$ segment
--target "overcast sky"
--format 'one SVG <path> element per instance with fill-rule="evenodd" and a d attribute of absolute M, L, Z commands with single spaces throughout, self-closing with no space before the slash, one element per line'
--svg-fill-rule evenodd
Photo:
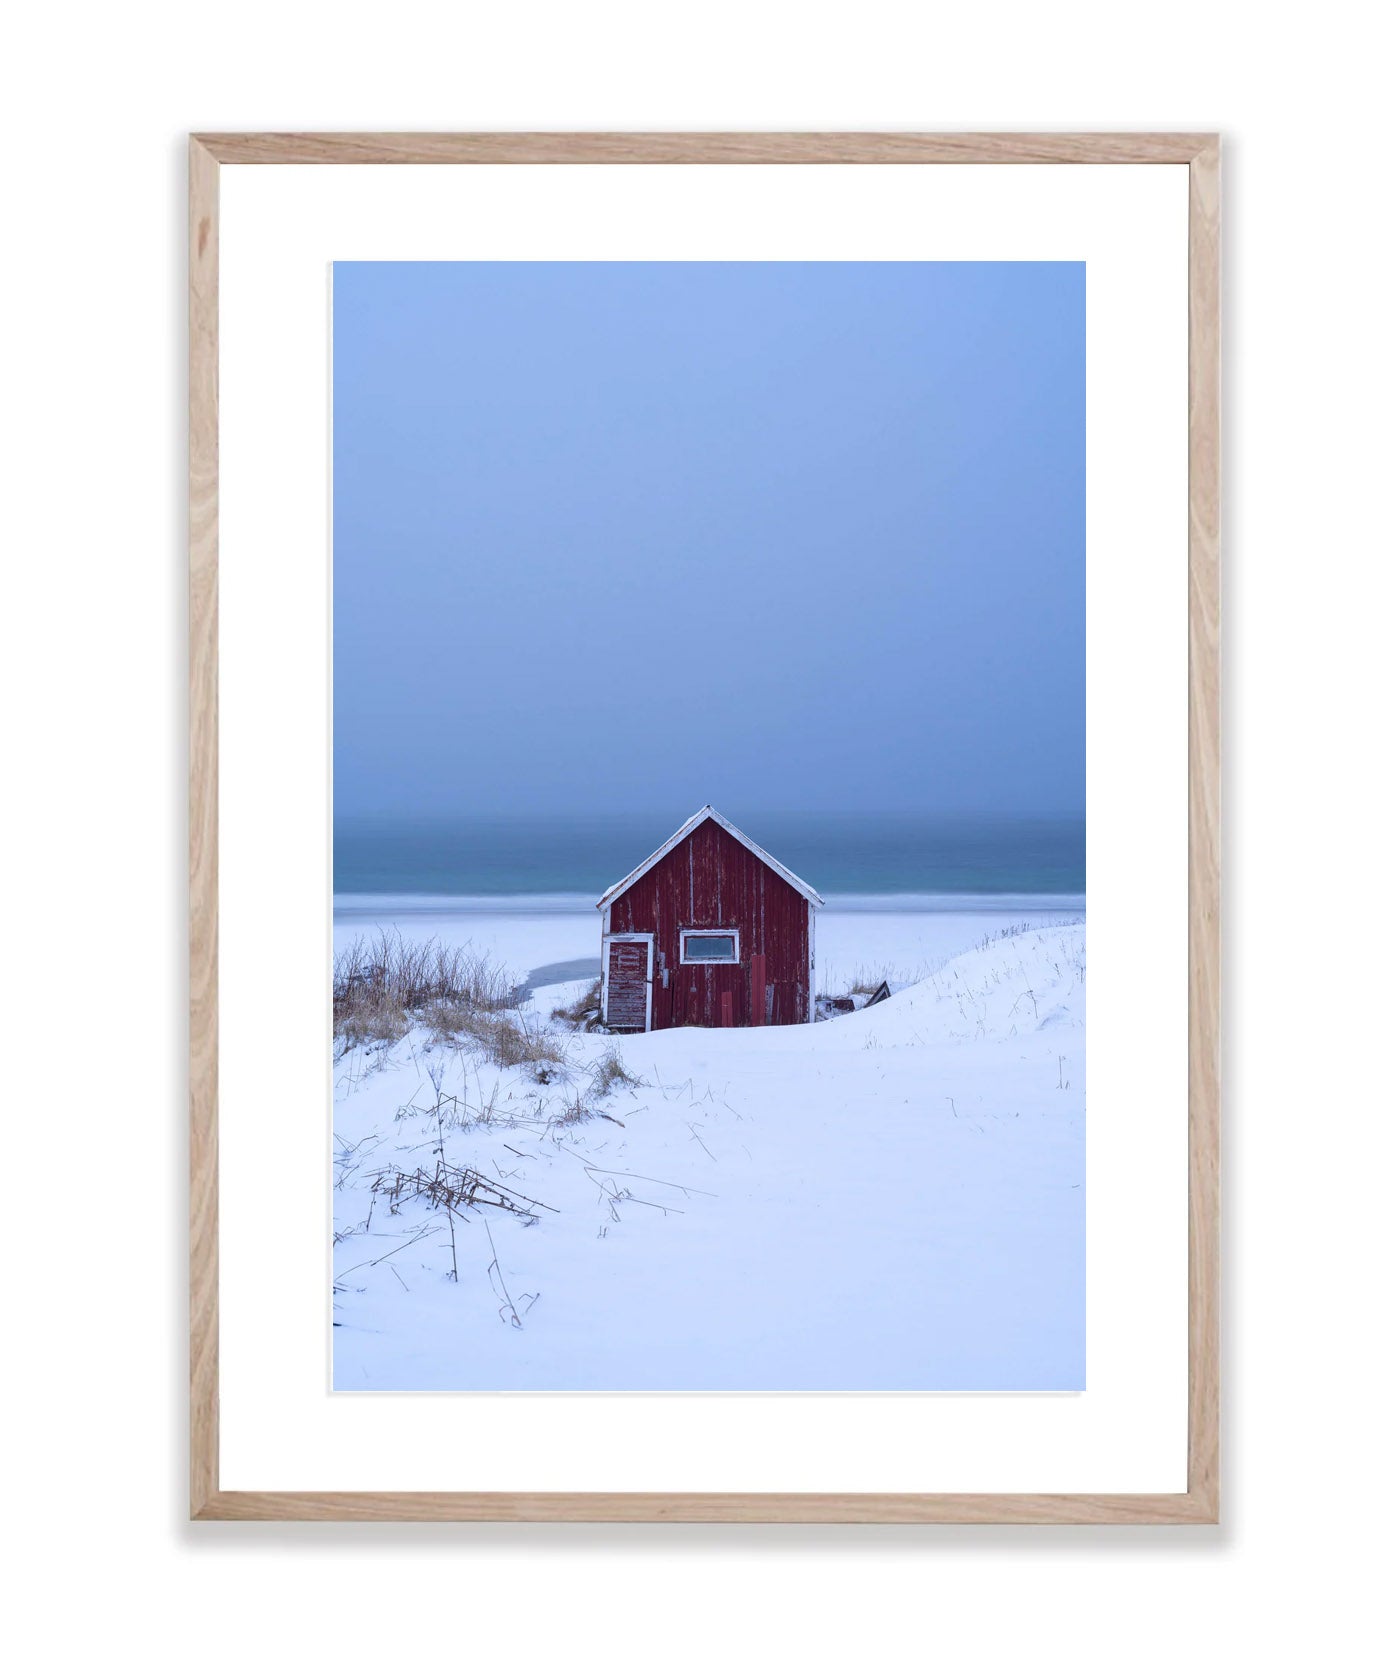
<path fill-rule="evenodd" d="M 1084 792 L 1084 268 L 1078 264 L 349 264 L 334 268 L 335 764 L 337 821 L 515 814 L 724 810 L 1082 813 Z"/>

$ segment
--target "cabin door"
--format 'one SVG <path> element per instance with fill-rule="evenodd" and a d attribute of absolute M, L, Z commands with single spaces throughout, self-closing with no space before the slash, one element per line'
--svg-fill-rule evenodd
<path fill-rule="evenodd" d="M 606 935 L 603 1000 L 603 1017 L 606 1024 L 615 1029 L 649 1031 L 652 1023 L 652 972 L 653 936 L 649 934 Z"/>

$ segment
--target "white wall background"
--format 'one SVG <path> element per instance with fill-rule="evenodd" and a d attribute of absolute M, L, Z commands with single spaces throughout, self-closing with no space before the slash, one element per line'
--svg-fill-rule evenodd
<path fill-rule="evenodd" d="M 733 4 L 334 5 L 255 0 L 218 12 L 139 3 L 27 10 L 7 29 L 4 266 L 3 710 L 11 735 L 4 906 L 6 1117 L 4 1342 L 11 1362 L 7 1530 L 25 1579 L 8 1581 L 34 1644 L 30 1671 L 261 1672 L 759 1673 L 938 1669 L 1000 1675 L 1047 1667 L 1092 1675 L 1370 1670 L 1383 1641 L 1381 1550 L 1394 1491 L 1393 1272 L 1396 1093 L 1377 1046 L 1395 1020 L 1395 469 L 1394 184 L 1381 8 L 1343 0 L 1306 21 L 1237 0 L 1146 11 L 1117 5 Z M 1227 1131 L 1225 1524 L 1203 1532 L 190 1528 L 184 1520 L 183 1027 L 183 133 L 190 128 L 468 127 L 1220 127 L 1227 135 Z"/>

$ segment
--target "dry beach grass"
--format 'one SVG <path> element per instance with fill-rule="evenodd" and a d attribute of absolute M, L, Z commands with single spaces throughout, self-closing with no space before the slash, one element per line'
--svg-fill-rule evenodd
<path fill-rule="evenodd" d="M 415 1024 L 427 1027 L 436 1041 L 447 1042 L 469 1039 L 479 1044 L 499 1066 L 510 1067 L 533 1061 L 558 1059 L 548 1034 L 523 1022 L 513 1011 L 517 987 L 508 969 L 466 946 L 447 947 L 435 940 L 416 943 L 405 940 L 397 930 L 381 930 L 373 938 L 359 938 L 337 956 L 333 972 L 333 1031 L 337 1055 L 362 1044 L 397 1043 Z"/>

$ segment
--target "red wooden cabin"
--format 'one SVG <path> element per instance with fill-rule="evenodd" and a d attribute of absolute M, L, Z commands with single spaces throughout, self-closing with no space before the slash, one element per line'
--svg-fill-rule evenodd
<path fill-rule="evenodd" d="M 708 805 L 597 902 L 602 914 L 603 1021 L 615 1030 L 796 1024 L 813 1020 L 815 916 L 822 897 Z"/>

